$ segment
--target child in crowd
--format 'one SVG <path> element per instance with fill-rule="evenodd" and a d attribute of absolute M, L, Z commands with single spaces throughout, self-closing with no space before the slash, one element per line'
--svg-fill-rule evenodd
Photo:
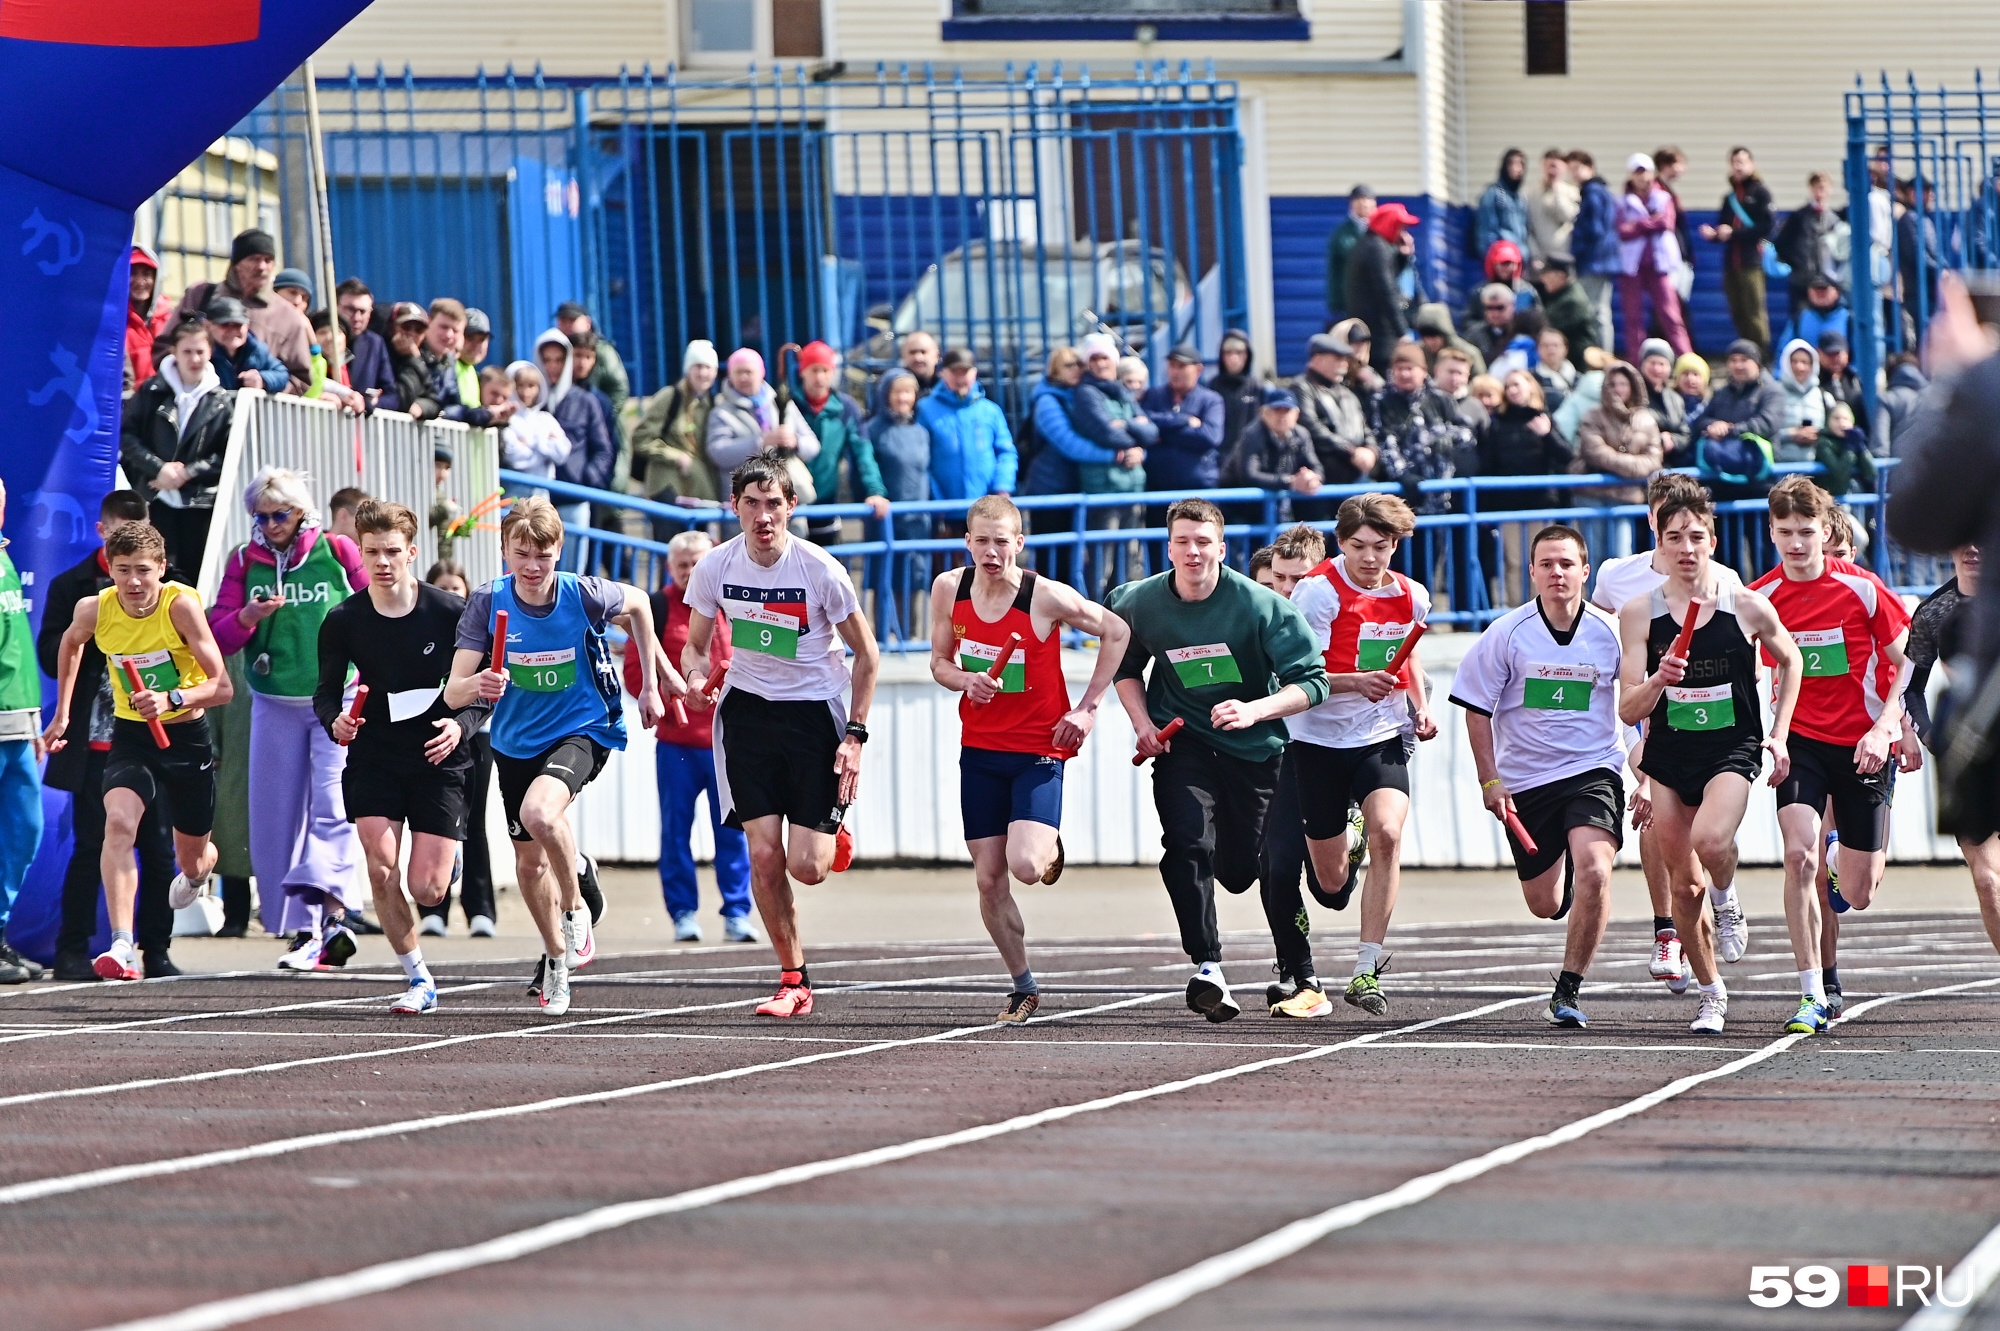
<path fill-rule="evenodd" d="M 1128 391 L 1135 400 L 1148 389 L 1150 377 L 1148 367 L 1144 361 L 1134 356 L 1125 356 L 1119 360 L 1116 373 L 1119 381 Z"/>
<path fill-rule="evenodd" d="M 510 469 L 538 476 L 553 478 L 557 467 L 568 459 L 572 444 L 558 421 L 546 408 L 548 385 L 542 369 L 532 361 L 518 360 L 508 365 L 504 374 L 518 408 L 501 433 L 502 463 Z"/>

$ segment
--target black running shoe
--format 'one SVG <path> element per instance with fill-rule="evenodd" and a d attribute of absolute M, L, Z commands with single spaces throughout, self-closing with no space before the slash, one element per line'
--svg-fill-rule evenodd
<path fill-rule="evenodd" d="M 55 961 L 54 978 L 59 983 L 93 983 L 99 981 L 87 950 L 72 950 L 58 951 Z"/>
<path fill-rule="evenodd" d="M 599 881 L 596 862 L 590 855 L 581 854 L 578 875 L 580 894 L 591 915 L 591 922 L 594 928 L 604 914 L 605 904 Z"/>
<path fill-rule="evenodd" d="M 173 962 L 166 948 L 143 950 L 143 975 L 148 979 L 169 978 L 183 974 L 182 970 Z"/>
<path fill-rule="evenodd" d="M 40 964 L 22 955 L 0 938 L 0 965 L 17 967 L 26 972 L 29 981 L 39 981 L 44 978 L 45 970 Z"/>
<path fill-rule="evenodd" d="M 1574 900 L 1575 880 L 1574 857 L 1566 854 L 1565 859 L 1564 891 L 1561 905 L 1550 920 L 1563 920 L 1571 910 Z"/>
<path fill-rule="evenodd" d="M 1266 985 L 1266 1006 L 1273 1006 L 1294 996 L 1300 988 L 1299 983 L 1288 975 L 1281 964 L 1274 963 L 1272 969 L 1277 980 Z"/>
<path fill-rule="evenodd" d="M 382 935 L 384 931 L 378 923 L 371 919 L 362 910 L 356 909 L 347 912 L 344 918 L 345 925 L 355 935 Z"/>
<path fill-rule="evenodd" d="M 544 955 L 538 958 L 534 975 L 527 990 L 527 994 L 531 997 L 540 998 L 543 988 L 548 958 Z"/>

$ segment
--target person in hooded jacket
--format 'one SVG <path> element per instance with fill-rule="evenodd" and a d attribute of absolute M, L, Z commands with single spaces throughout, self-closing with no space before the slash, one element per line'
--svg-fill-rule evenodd
<path fill-rule="evenodd" d="M 1580 473 L 1612 475 L 1630 479 L 1635 484 L 1578 491 L 1577 500 L 1587 506 L 1603 508 L 1646 502 L 1645 480 L 1663 467 L 1664 448 L 1658 420 L 1647 405 L 1647 386 L 1641 373 L 1629 364 L 1617 361 L 1605 370 L 1599 404 L 1584 416 L 1578 425 L 1578 452 L 1576 468 Z M 1604 530 L 1598 546 L 1602 558 L 1631 554 L 1633 527 L 1628 521 L 1611 522 Z"/>
<path fill-rule="evenodd" d="M 1644 401 L 1660 430 L 1664 458 L 1663 465 L 1670 468 L 1692 465 L 1691 435 L 1685 400 L 1675 387 L 1673 380 L 1675 358 L 1669 345 L 1663 340 L 1655 338 L 1643 342 L 1638 370 L 1645 387 Z"/>
<path fill-rule="evenodd" d="M 150 521 L 165 537 L 169 562 L 199 580 L 215 496 L 232 422 L 235 393 L 224 388 L 212 363 L 211 329 L 206 321 L 188 318 L 168 331 L 163 345 L 167 356 L 125 403 L 121 421 L 120 461 L 127 477 L 150 501 Z"/>
<path fill-rule="evenodd" d="M 877 385 L 880 407 L 863 426 L 881 479 L 882 490 L 892 509 L 893 532 L 897 541 L 923 540 L 929 536 L 932 520 L 929 514 L 894 511 L 902 504 L 926 502 L 933 497 L 930 477 L 931 449 L 929 432 L 916 418 L 922 385 L 913 373 L 899 366 L 887 371 Z M 889 573 L 901 607 L 914 609 L 912 597 L 921 602 L 923 581 L 928 575 L 929 557 L 921 554 L 898 554 Z"/>
<path fill-rule="evenodd" d="M 1580 150 L 1570 153 L 1567 159 L 1580 191 L 1579 210 L 1571 232 L 1572 253 L 1577 267 L 1577 279 L 1596 314 L 1599 334 L 1598 346 L 1613 346 L 1612 290 L 1623 269 L 1617 226 L 1618 201 L 1608 185 L 1597 172 L 1591 155 Z"/>
<path fill-rule="evenodd" d="M 1394 202 L 1378 206 L 1367 221 L 1367 233 L 1358 240 L 1348 258 L 1345 293 L 1349 311 L 1366 325 L 1372 335 L 1369 362 L 1378 373 L 1386 373 L 1394 346 L 1403 339 L 1409 327 L 1398 279 L 1405 260 L 1401 247 L 1406 229 L 1419 221 L 1403 205 Z"/>
<path fill-rule="evenodd" d="M 619 449 L 598 395 L 574 382 L 572 350 L 568 337 L 552 327 L 538 337 L 535 344 L 536 359 L 548 384 L 548 410 L 558 423 L 571 444 L 569 455 L 556 465 L 552 479 L 598 489 L 611 488 Z M 580 536 L 591 528 L 589 501 L 565 499 L 555 504 L 566 529 Z M 564 544 L 564 566 L 574 568 L 583 557 L 581 538 Z"/>
<path fill-rule="evenodd" d="M 1011 494 L 1017 486 L 1018 456 L 1006 418 L 997 403 L 987 397 L 979 383 L 976 358 L 968 348 L 951 348 L 941 360 L 938 383 L 918 404 L 916 415 L 931 437 L 931 479 L 935 498 L 971 501 L 988 493 Z M 963 521 L 950 525 L 953 534 L 962 534 Z"/>
<path fill-rule="evenodd" d="M 1223 399 L 1224 411 L 1221 456 L 1226 462 L 1247 424 L 1258 416 L 1265 383 L 1255 370 L 1253 349 L 1246 331 L 1231 328 L 1225 331 L 1219 348 L 1217 368 L 1210 374 L 1206 384 Z"/>
<path fill-rule="evenodd" d="M 1903 352 L 1890 356 L 1885 364 L 1887 387 L 1879 394 L 1874 436 L 1877 450 L 1886 450 L 1886 456 L 1901 457 L 1903 437 L 1918 416 L 1920 403 L 1931 383 L 1923 372 L 1914 353 Z"/>
<path fill-rule="evenodd" d="M 1820 437 L 1825 432 L 1827 396 L 1820 384 L 1820 367 L 1817 351 L 1803 339 L 1795 339 L 1784 346 L 1777 379 L 1784 396 L 1779 432 L 1771 438 L 1775 460 L 1782 462 L 1810 462 L 1816 459 Z"/>
<path fill-rule="evenodd" d="M 1073 418 L 1077 431 L 1090 442 L 1115 454 L 1113 465 L 1080 464 L 1077 469 L 1080 491 L 1092 494 L 1141 492 L 1148 488 L 1145 465 L 1158 441 L 1159 428 L 1141 409 L 1138 401 L 1118 376 L 1119 361 L 1115 342 L 1106 334 L 1094 334 L 1084 338 L 1078 349 L 1084 356 L 1085 372 L 1073 391 Z M 1141 576 L 1137 542 L 1107 545 L 1110 572 L 1103 579 L 1103 593 L 1119 583 Z M 1145 510 L 1140 507 L 1099 507 L 1090 509 L 1087 520 L 1091 529 L 1128 529 L 1145 525 Z"/>
<path fill-rule="evenodd" d="M 1621 258 L 1620 294 L 1625 327 L 1625 349 L 1628 361 L 1636 362 L 1644 335 L 1644 301 L 1651 300 L 1654 316 L 1676 353 L 1693 349 L 1682 318 L 1679 298 L 1674 283 L 1683 262 L 1676 236 L 1673 198 L 1656 181 L 1652 158 L 1635 153 L 1627 160 L 1628 180 L 1619 201 L 1618 226 Z"/>
<path fill-rule="evenodd" d="M 516 360 L 504 369 L 512 388 L 512 399 L 517 407 L 500 433 L 502 463 L 511 470 L 553 479 L 559 466 L 566 462 L 572 450 L 571 440 L 555 417 L 547 409 L 550 385 L 540 366 L 525 360 Z"/>
<path fill-rule="evenodd" d="M 1521 190 L 1527 167 L 1527 157 L 1521 148 L 1508 148 L 1503 154 L 1496 179 L 1483 192 L 1477 204 L 1474 228 L 1476 252 L 1485 255 L 1496 241 L 1506 240 L 1523 247 L 1528 243 L 1529 231 L 1527 208 Z"/>
<path fill-rule="evenodd" d="M 135 243 L 130 250 L 130 271 L 125 344 L 125 391 L 129 392 L 155 372 L 153 346 L 167 326 L 174 305 L 157 295 L 159 261 L 152 251 Z"/>
<path fill-rule="evenodd" d="M 706 445 L 710 459 L 725 478 L 750 458 L 768 450 L 787 455 L 787 472 L 792 478 L 800 507 L 816 502 L 818 496 L 808 464 L 820 452 L 820 442 L 806 422 L 797 400 L 781 401 L 765 377 L 765 363 L 759 351 L 741 346 L 728 357 L 723 378 L 717 383 L 708 421 Z M 794 529 L 803 531 L 803 521 L 795 520 Z"/>

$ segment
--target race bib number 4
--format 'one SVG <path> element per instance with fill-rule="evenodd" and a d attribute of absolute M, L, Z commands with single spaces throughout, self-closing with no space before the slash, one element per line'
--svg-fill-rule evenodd
<path fill-rule="evenodd" d="M 510 681 L 517 687 L 536 692 L 558 692 L 574 684 L 577 676 L 576 655 L 574 649 L 542 652 L 510 652 L 506 663 Z"/>
<path fill-rule="evenodd" d="M 1667 723 L 1671 729 L 1690 731 L 1727 729 L 1735 724 L 1734 703 L 1731 688 L 1725 685 L 1709 688 L 1667 688 Z"/>
<path fill-rule="evenodd" d="M 124 689 L 129 683 L 123 677 L 122 663 L 129 662 L 136 668 L 144 689 L 151 692 L 166 692 L 181 684 L 181 676 L 169 650 L 125 655 L 118 658 L 121 663 L 119 685 Z"/>
<path fill-rule="evenodd" d="M 1524 708 L 1542 710 L 1589 711 L 1596 674 L 1595 668 L 1584 666 L 1535 664 L 1530 666 L 1524 684 Z"/>
<path fill-rule="evenodd" d="M 1408 624 L 1386 624 L 1364 623 L 1358 627 L 1356 671 L 1361 672 L 1386 670 L 1390 661 L 1408 636 L 1412 626 Z"/>
<path fill-rule="evenodd" d="M 731 641 L 733 648 L 765 654 L 787 660 L 796 660 L 801 632 L 800 621 L 795 617 L 766 610 L 753 605 L 730 608 Z"/>
<path fill-rule="evenodd" d="M 1227 644 L 1209 644 L 1166 650 L 1165 655 L 1183 686 L 1192 688 L 1218 684 L 1242 682 L 1242 675 Z"/>
<path fill-rule="evenodd" d="M 961 668 L 969 672 L 987 673 L 998 658 L 1000 649 L 996 646 L 961 638 L 959 646 Z M 1000 686 L 1002 692 L 1016 693 L 1025 692 L 1025 650 L 1017 646 L 1002 670 Z"/>
<path fill-rule="evenodd" d="M 1849 661 L 1844 641 L 1844 631 L 1841 627 L 1828 630 L 1795 632 L 1791 635 L 1803 656 L 1805 677 L 1837 677 L 1849 674 Z"/>

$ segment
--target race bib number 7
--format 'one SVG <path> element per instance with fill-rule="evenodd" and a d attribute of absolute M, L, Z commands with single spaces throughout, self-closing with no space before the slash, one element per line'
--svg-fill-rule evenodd
<path fill-rule="evenodd" d="M 1596 669 L 1586 666 L 1534 664 L 1530 666 L 1524 682 L 1524 708 L 1541 710 L 1589 711 L 1596 674 Z"/>
<path fill-rule="evenodd" d="M 1667 688 L 1667 722 L 1670 728 L 1687 731 L 1717 730 L 1730 728 L 1735 724 L 1734 703 L 1731 687 L 1725 685 L 1709 688 Z"/>
<path fill-rule="evenodd" d="M 1411 631 L 1412 626 L 1408 624 L 1390 624 L 1364 623 L 1358 626 L 1356 672 L 1384 671 Z"/>
<path fill-rule="evenodd" d="M 730 608 L 731 647 L 796 661 L 801 633 L 800 621 L 795 617 L 766 610 L 753 605 Z"/>
<path fill-rule="evenodd" d="M 1844 631 L 1841 627 L 1828 630 L 1795 632 L 1791 635 L 1803 656 L 1805 677 L 1837 677 L 1849 674 L 1849 661 L 1844 641 Z"/>
<path fill-rule="evenodd" d="M 969 672 L 987 673 L 998 658 L 1000 650 L 997 646 L 961 638 L 959 646 L 961 668 Z M 1002 670 L 1000 686 L 1002 692 L 1016 693 L 1025 692 L 1025 650 L 1016 646 Z"/>
<path fill-rule="evenodd" d="M 507 671 L 512 684 L 525 690 L 537 692 L 557 692 L 575 684 L 577 671 L 575 649 L 564 649 L 555 651 L 533 652 L 510 652 L 506 661 Z"/>
<path fill-rule="evenodd" d="M 1243 682 L 1240 671 L 1227 644 L 1209 644 L 1166 650 L 1165 655 L 1183 686 L 1192 688 L 1218 684 Z"/>
<path fill-rule="evenodd" d="M 129 682 L 123 677 L 122 663 L 129 662 L 137 669 L 143 688 L 151 692 L 166 692 L 181 684 L 181 676 L 169 650 L 162 650 L 120 656 L 119 687 L 126 690 Z"/>

